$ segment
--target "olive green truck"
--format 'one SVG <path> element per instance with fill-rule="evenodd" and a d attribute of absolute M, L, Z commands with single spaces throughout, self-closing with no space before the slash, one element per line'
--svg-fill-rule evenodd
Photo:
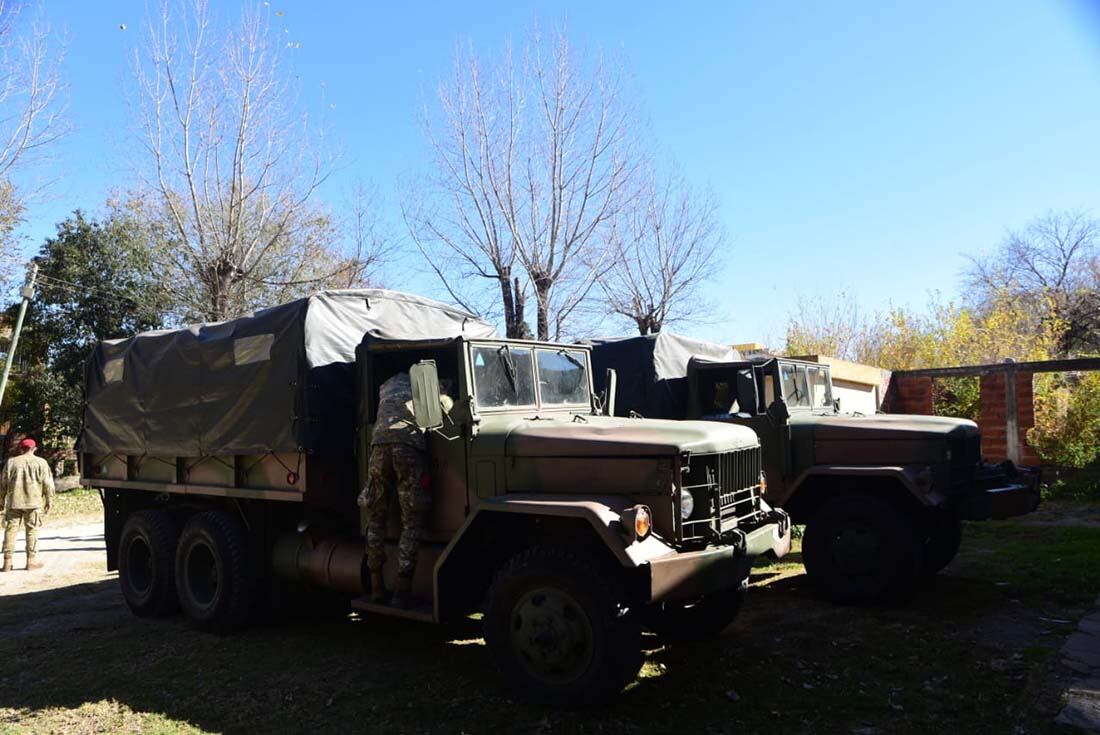
<path fill-rule="evenodd" d="M 788 517 L 761 497 L 762 460 L 759 442 L 750 428 L 713 423 L 623 419 L 608 415 L 615 393 L 594 394 L 589 347 L 497 339 L 492 326 L 443 304 L 381 289 L 325 292 L 232 321 L 100 343 L 88 362 L 86 418 L 78 446 L 84 482 L 103 491 L 108 568 L 118 570 L 122 594 L 135 615 L 163 617 L 179 610 L 198 629 L 231 632 L 290 597 L 324 606 L 333 595 L 361 613 L 443 622 L 481 612 L 488 649 L 516 696 L 551 704 L 584 705 L 614 694 L 633 678 L 641 663 L 641 632 L 644 627 L 670 639 L 716 634 L 736 615 L 752 559 L 765 552 L 783 555 L 791 543 Z M 415 420 L 428 436 L 430 513 L 422 538 L 413 589 L 420 605 L 405 610 L 369 602 L 362 523 L 357 505 L 380 384 L 406 369 L 413 380 Z M 399 520 L 393 510 L 384 575 L 393 588 Z"/>
<path fill-rule="evenodd" d="M 828 365 L 771 356 L 745 361 L 732 349 L 667 334 L 601 341 L 592 349 L 597 378 L 607 369 L 617 370 L 620 414 L 707 421 L 753 428 L 762 442 L 767 501 L 784 508 L 796 524 L 806 524 L 801 554 L 808 576 L 821 593 L 841 603 L 869 603 L 906 598 L 920 579 L 938 573 L 955 557 L 961 543 L 962 521 L 1006 518 L 1031 512 L 1039 501 L 1034 481 L 1009 464 L 987 465 L 981 461 L 979 428 L 970 420 L 934 416 L 845 413 L 834 396 Z"/>

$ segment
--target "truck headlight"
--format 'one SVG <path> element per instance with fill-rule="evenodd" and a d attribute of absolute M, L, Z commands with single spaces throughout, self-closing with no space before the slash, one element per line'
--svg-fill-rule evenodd
<path fill-rule="evenodd" d="M 686 489 L 682 489 L 680 493 L 680 512 L 682 520 L 688 520 L 692 515 L 694 511 L 695 505 L 694 497 L 690 491 Z"/>

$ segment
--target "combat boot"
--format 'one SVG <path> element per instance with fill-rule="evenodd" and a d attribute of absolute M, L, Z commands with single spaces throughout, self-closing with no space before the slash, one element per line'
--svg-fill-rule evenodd
<path fill-rule="evenodd" d="M 28 556 L 27 561 L 26 570 L 31 571 L 43 568 L 43 563 L 37 561 L 35 556 Z"/>
<path fill-rule="evenodd" d="M 391 606 L 404 609 L 410 607 L 411 603 L 411 577 L 401 576 L 399 575 Z"/>
<path fill-rule="evenodd" d="M 0 568 L 0 572 L 9 572 L 13 570 L 12 558 L 9 556 L 5 556 L 3 560 L 3 564 Z"/>
<path fill-rule="evenodd" d="M 372 602 L 382 604 L 386 603 L 386 592 L 383 577 L 380 571 L 376 572 L 372 571 L 370 574 L 370 598 Z"/>

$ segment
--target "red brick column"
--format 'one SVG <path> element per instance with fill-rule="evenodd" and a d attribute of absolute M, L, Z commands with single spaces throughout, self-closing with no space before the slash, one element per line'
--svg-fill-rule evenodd
<path fill-rule="evenodd" d="M 1035 449 L 1027 443 L 1027 433 L 1035 424 L 1034 401 L 1034 374 L 1029 372 L 1021 372 L 1016 374 L 1016 392 L 1017 418 L 1020 453 L 1020 465 L 1035 467 L 1040 465 L 1041 461 Z"/>
<path fill-rule="evenodd" d="M 981 436 L 981 450 L 983 458 L 988 461 L 999 462 L 1007 459 L 1006 427 L 1005 374 L 998 372 L 980 376 L 980 412 L 978 423 Z"/>
<path fill-rule="evenodd" d="M 892 399 L 890 406 L 890 413 L 929 415 L 933 414 L 932 378 L 928 377 L 899 375 L 895 374 L 891 391 Z"/>
<path fill-rule="evenodd" d="M 980 416 L 978 422 L 981 433 L 981 447 L 983 458 L 988 461 L 999 462 L 1008 458 L 1007 436 L 1006 373 L 1000 372 L 980 376 Z M 1015 375 L 1015 385 L 1017 436 L 1021 465 L 1037 466 L 1040 461 L 1034 450 L 1027 445 L 1027 431 L 1034 426 L 1033 373 L 1022 372 Z"/>

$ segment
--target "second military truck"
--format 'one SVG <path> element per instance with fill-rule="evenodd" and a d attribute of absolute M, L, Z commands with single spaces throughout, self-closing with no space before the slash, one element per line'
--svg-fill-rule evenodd
<path fill-rule="evenodd" d="M 834 397 L 828 365 L 777 357 L 743 360 L 734 350 L 665 333 L 653 336 L 601 341 L 592 352 L 597 377 L 602 369 L 617 369 L 620 393 L 616 407 L 623 415 L 704 420 L 753 428 L 762 442 L 767 501 L 784 508 L 795 523 L 806 524 L 802 550 L 806 572 L 819 591 L 841 603 L 868 603 L 904 597 L 920 577 L 936 574 L 953 559 L 959 548 L 963 520 L 1011 517 L 1033 511 L 1038 498 L 1035 488 L 1010 465 L 982 465 L 978 427 L 970 420 L 934 416 L 844 413 Z"/>
<path fill-rule="evenodd" d="M 179 609 L 198 628 L 221 633 L 239 628 L 294 586 L 343 594 L 360 613 L 443 622 L 481 611 L 488 648 L 516 695 L 547 703 L 581 706 L 618 692 L 640 668 L 642 627 L 674 639 L 717 633 L 734 617 L 753 557 L 766 551 L 783 554 L 789 546 L 788 518 L 761 499 L 761 449 L 751 429 L 704 422 L 639 421 L 600 415 L 614 395 L 595 396 L 588 347 L 497 339 L 491 325 L 444 305 L 393 291 L 330 291 L 225 323 L 141 335 L 98 345 L 87 367 L 87 406 L 80 447 L 84 483 L 103 489 L 108 566 L 118 569 L 122 593 L 134 614 L 159 617 Z M 422 539 L 414 585 L 421 606 L 402 610 L 369 601 L 357 496 L 365 477 L 367 450 L 381 383 L 399 371 L 410 371 L 417 424 L 428 432 L 430 515 Z M 392 589 L 398 520 L 393 518 L 385 576 Z"/>

